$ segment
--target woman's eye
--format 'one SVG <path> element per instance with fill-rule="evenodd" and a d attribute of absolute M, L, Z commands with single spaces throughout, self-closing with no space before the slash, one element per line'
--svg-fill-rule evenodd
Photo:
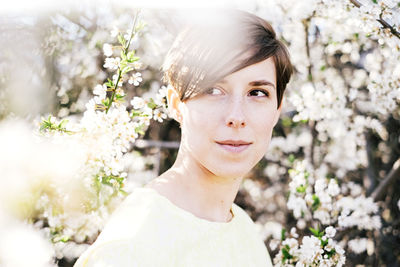
<path fill-rule="evenodd" d="M 262 97 L 269 97 L 269 93 L 268 91 L 260 90 L 253 90 L 249 92 L 250 97 L 251 96 Z"/>
<path fill-rule="evenodd" d="M 216 88 L 209 88 L 206 92 L 207 94 L 212 95 L 221 95 L 222 93 L 222 91 L 220 89 Z"/>

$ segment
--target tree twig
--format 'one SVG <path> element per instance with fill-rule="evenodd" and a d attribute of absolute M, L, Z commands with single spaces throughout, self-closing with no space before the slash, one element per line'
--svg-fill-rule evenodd
<path fill-rule="evenodd" d="M 400 32 L 399 32 L 391 25 L 382 18 L 382 12 L 380 15 L 380 18 L 376 20 L 383 26 L 384 29 L 389 29 L 391 33 L 395 36 L 400 39 Z M 357 8 L 360 8 L 362 6 L 360 2 L 357 0 L 350 0 L 350 2 L 354 4 Z"/>
<path fill-rule="evenodd" d="M 400 178 L 400 157 L 393 165 L 392 169 L 389 173 L 379 185 L 372 193 L 371 196 L 374 200 L 374 201 L 378 201 L 382 199 L 387 189 L 396 179 Z"/>
<path fill-rule="evenodd" d="M 180 142 L 174 141 L 165 141 L 149 140 L 139 139 L 135 141 L 134 146 L 140 148 L 145 148 L 154 147 L 161 148 L 178 149 L 180 145 Z"/>

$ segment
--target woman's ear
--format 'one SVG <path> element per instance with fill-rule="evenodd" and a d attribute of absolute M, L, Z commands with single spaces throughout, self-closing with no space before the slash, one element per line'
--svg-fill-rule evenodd
<path fill-rule="evenodd" d="M 170 84 L 167 89 L 167 96 L 168 110 L 171 115 L 174 119 L 180 123 L 181 123 L 182 119 L 180 108 L 181 101 L 178 93 L 175 88 L 173 88 Z"/>

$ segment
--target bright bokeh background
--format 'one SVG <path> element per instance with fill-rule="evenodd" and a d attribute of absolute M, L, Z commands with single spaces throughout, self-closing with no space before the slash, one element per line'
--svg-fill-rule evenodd
<path fill-rule="evenodd" d="M 284 244 L 291 244 L 287 252 L 297 260 L 304 260 L 305 251 L 314 251 L 304 240 L 313 241 L 309 227 L 325 229 L 345 252 L 347 266 L 396 266 L 400 264 L 400 200 L 400 64 L 400 14 L 398 1 L 296 1 L 292 0 L 276 1 L 72 1 L 60 3 L 55 1 L 13 1 L 1 4 L 0 21 L 0 266 L 71 266 L 79 255 L 93 242 L 114 209 L 133 188 L 146 183 L 168 168 L 173 163 L 180 140 L 179 126 L 165 114 L 161 65 L 174 37 L 186 20 L 202 8 L 217 7 L 239 8 L 256 14 L 270 21 L 280 38 L 288 47 L 296 71 L 287 89 L 281 120 L 276 127 L 268 153 L 243 183 L 235 201 L 251 215 L 277 266 L 284 260 Z M 116 74 L 111 65 L 104 65 L 106 58 L 118 57 L 116 32 L 125 35 L 132 26 L 135 12 L 140 7 L 140 19 L 147 24 L 132 41 L 131 48 L 136 50 L 140 65 L 127 75 L 121 88 L 126 101 L 106 115 L 93 112 L 93 106 L 102 93 L 102 84 Z M 64 125 L 70 133 L 57 130 L 39 132 L 41 117 L 47 119 L 50 113 L 49 122 L 56 126 L 64 119 L 70 121 Z M 136 121 L 129 119 L 134 109 L 149 115 Z M 151 97 L 154 101 L 154 110 L 144 108 Z M 139 123 L 143 127 L 144 135 L 134 134 Z M 378 19 L 384 20 L 391 28 L 384 29 Z M 287 232 L 285 241 L 280 240 L 283 227 Z M 201 19 L 210 24 L 205 14 Z"/>

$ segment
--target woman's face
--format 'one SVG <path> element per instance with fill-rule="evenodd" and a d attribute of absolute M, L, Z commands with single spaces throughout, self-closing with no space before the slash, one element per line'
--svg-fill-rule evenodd
<path fill-rule="evenodd" d="M 182 143 L 185 153 L 184 157 L 189 157 L 202 167 L 216 176 L 232 178 L 243 177 L 265 154 L 271 138 L 272 131 L 279 117 L 280 111 L 277 107 L 276 78 L 274 63 L 272 57 L 263 61 L 247 67 L 227 76 L 208 90 L 179 104 L 179 111 L 181 115 Z"/>

